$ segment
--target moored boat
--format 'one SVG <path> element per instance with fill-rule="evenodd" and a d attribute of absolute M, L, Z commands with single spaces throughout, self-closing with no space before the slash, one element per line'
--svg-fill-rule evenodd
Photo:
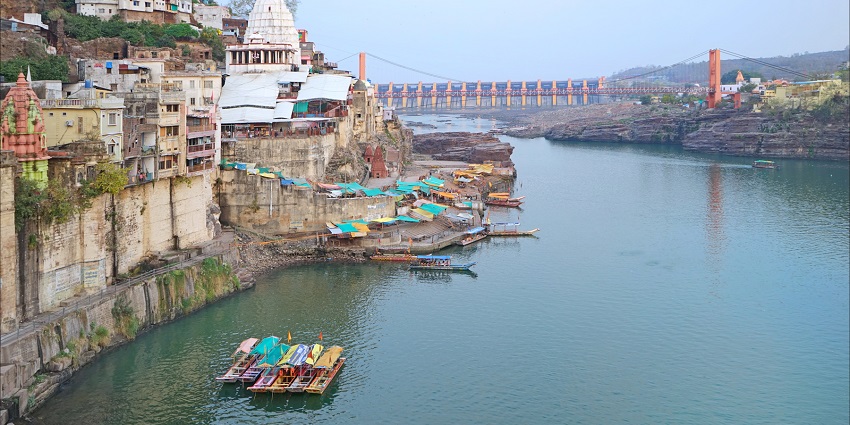
<path fill-rule="evenodd" d="M 778 164 L 777 166 L 774 161 L 766 160 L 757 160 L 753 162 L 752 167 L 755 168 L 760 168 L 773 169 L 778 168 Z"/>
<path fill-rule="evenodd" d="M 269 386 L 269 392 L 278 393 L 286 392 L 290 386 L 299 375 L 303 374 L 304 364 L 315 348 L 317 347 L 320 352 L 323 346 L 317 344 L 311 347 L 303 344 L 292 345 L 291 349 L 278 361 L 279 370 L 276 377 Z"/>
<path fill-rule="evenodd" d="M 219 382 L 234 383 L 237 379 L 251 364 L 256 359 L 256 355 L 251 354 L 252 349 L 256 346 L 259 339 L 255 338 L 250 338 L 243 341 L 235 351 L 231 357 L 235 359 L 234 363 L 231 366 L 224 374 L 215 378 Z"/>
<path fill-rule="evenodd" d="M 513 207 L 518 207 L 524 202 L 519 198 L 504 199 L 496 198 L 491 198 L 484 201 L 486 205 L 496 206 Z"/>
<path fill-rule="evenodd" d="M 466 246 L 481 240 L 487 237 L 487 234 L 484 227 L 476 227 L 465 232 L 465 237 L 461 240 L 454 243 L 461 246 Z"/>
<path fill-rule="evenodd" d="M 506 222 L 504 223 L 496 223 L 488 224 L 488 235 L 498 237 L 535 236 L 533 235 L 541 229 L 537 228 L 531 230 L 523 231 L 518 229 L 520 222 Z"/>
<path fill-rule="evenodd" d="M 316 372 L 314 378 L 304 390 L 309 393 L 322 394 L 328 388 L 339 371 L 347 358 L 340 357 L 344 348 L 337 346 L 332 346 L 320 357 L 313 367 Z"/>
<path fill-rule="evenodd" d="M 477 263 L 473 262 L 464 264 L 452 264 L 451 257 L 452 256 L 418 255 L 416 261 L 412 263 L 409 267 L 410 270 L 435 270 L 458 271 L 469 271 L 472 266 Z"/>
<path fill-rule="evenodd" d="M 262 357 L 272 350 L 276 346 L 281 339 L 275 336 L 271 336 L 264 339 L 253 348 L 250 354 L 255 355 L 255 360 L 250 365 L 237 379 L 238 381 L 245 382 L 254 382 L 265 368 L 258 367 L 258 362 L 262 361 Z"/>
<path fill-rule="evenodd" d="M 416 260 L 416 255 L 405 253 L 377 253 L 374 255 L 370 256 L 370 259 L 377 261 L 407 262 L 410 262 Z"/>
<path fill-rule="evenodd" d="M 272 348 L 262 359 L 259 360 L 255 367 L 262 368 L 262 372 L 253 385 L 247 388 L 250 392 L 264 392 L 268 391 L 268 387 L 276 380 L 279 368 L 278 363 L 285 353 L 289 351 L 291 347 L 286 344 L 282 343 Z"/>

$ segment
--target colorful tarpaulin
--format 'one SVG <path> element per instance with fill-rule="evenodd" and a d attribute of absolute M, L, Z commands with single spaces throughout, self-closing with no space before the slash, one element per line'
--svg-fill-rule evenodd
<path fill-rule="evenodd" d="M 412 209 L 411 213 L 414 213 L 420 216 L 429 221 L 433 219 L 434 215 L 434 214 L 421 208 L 417 208 L 413 210 Z"/>
<path fill-rule="evenodd" d="M 443 205 L 431 203 L 427 204 L 420 205 L 420 209 L 427 211 L 435 216 L 438 215 L 448 208 L 448 207 Z"/>
<path fill-rule="evenodd" d="M 395 218 L 399 221 L 417 223 L 421 221 L 407 216 L 399 216 Z"/>
<path fill-rule="evenodd" d="M 263 355 L 267 352 L 279 342 L 280 338 L 275 336 L 270 336 L 265 338 L 251 350 L 250 355 Z"/>
<path fill-rule="evenodd" d="M 268 353 L 260 360 L 258 361 L 257 366 L 260 367 L 271 367 L 277 364 L 280 360 L 287 352 L 291 347 L 286 344 L 282 343 L 277 345 L 270 349 Z"/>
<path fill-rule="evenodd" d="M 443 187 L 445 181 L 432 176 L 429 176 L 429 177 L 421 181 L 424 183 L 430 186 L 437 187 Z"/>
<path fill-rule="evenodd" d="M 338 229 L 345 233 L 356 232 L 359 230 L 352 224 L 348 223 L 335 223 Z"/>
<path fill-rule="evenodd" d="M 455 199 L 458 195 L 453 193 L 448 192 L 438 191 L 433 191 L 434 194 L 441 197 L 449 199 Z"/>
<path fill-rule="evenodd" d="M 314 366 L 316 368 L 323 368 L 328 369 L 332 368 L 343 352 L 343 348 L 338 346 L 332 346 L 326 350 L 316 362 Z"/>
<path fill-rule="evenodd" d="M 375 188 L 371 189 L 367 188 L 362 190 L 366 196 L 370 197 L 379 196 L 383 196 L 387 194 L 385 193 L 379 189 Z"/>

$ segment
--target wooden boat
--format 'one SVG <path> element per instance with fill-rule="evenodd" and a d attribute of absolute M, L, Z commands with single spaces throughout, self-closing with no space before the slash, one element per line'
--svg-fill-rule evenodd
<path fill-rule="evenodd" d="M 377 261 L 409 262 L 416 260 L 416 255 L 405 253 L 392 254 L 386 253 L 377 254 L 370 256 L 370 259 Z"/>
<path fill-rule="evenodd" d="M 416 261 L 412 263 L 409 267 L 410 270 L 434 270 L 457 271 L 469 271 L 472 266 L 477 263 L 473 262 L 464 264 L 452 264 L 450 256 L 418 255 Z"/>
<path fill-rule="evenodd" d="M 286 389 L 289 392 L 297 393 L 304 392 L 307 386 L 312 382 L 316 375 L 316 371 L 311 365 L 303 365 L 297 368 L 296 376 L 291 383 Z"/>
<path fill-rule="evenodd" d="M 261 372 L 253 385 L 247 388 L 250 392 L 266 392 L 268 388 L 277 378 L 279 368 L 277 365 L 280 360 L 291 348 L 289 345 L 282 343 L 274 347 L 265 355 L 261 359 L 257 361 L 256 367 L 261 368 Z"/>
<path fill-rule="evenodd" d="M 508 237 L 531 236 L 535 236 L 533 235 L 541 229 L 537 228 L 530 230 L 529 231 L 514 230 L 492 231 L 488 233 L 489 236 L 500 237 Z"/>
<path fill-rule="evenodd" d="M 231 367 L 222 375 L 215 378 L 215 380 L 219 382 L 234 383 L 237 379 L 251 364 L 255 359 L 257 355 L 251 355 L 252 349 L 256 346 L 259 339 L 255 338 L 250 338 L 243 341 L 235 351 L 231 357 L 235 359 L 235 360 Z"/>
<path fill-rule="evenodd" d="M 498 237 L 534 236 L 534 233 L 538 232 L 541 229 L 537 228 L 531 230 L 525 231 L 518 230 L 519 222 L 508 222 L 504 223 L 494 223 L 488 224 L 488 235 Z"/>
<path fill-rule="evenodd" d="M 261 358 L 277 345 L 280 339 L 274 335 L 269 337 L 265 338 L 253 348 L 249 354 L 250 355 L 254 356 L 254 359 L 247 368 L 237 379 L 238 381 L 245 382 L 254 382 L 263 370 L 263 368 L 257 367 L 258 362 L 261 361 Z"/>
<path fill-rule="evenodd" d="M 476 227 L 465 232 L 466 236 L 461 240 L 454 243 L 461 246 L 466 246 L 481 240 L 487 237 L 487 234 L 484 227 Z"/>
<path fill-rule="evenodd" d="M 342 367 L 347 358 L 340 357 L 344 349 L 338 346 L 334 346 L 329 348 L 315 364 L 313 368 L 316 372 L 315 377 L 305 389 L 307 393 L 322 394 L 329 387 L 336 375 Z"/>
<path fill-rule="evenodd" d="M 778 168 L 774 161 L 764 160 L 757 160 L 753 162 L 752 167 L 755 168 L 760 168 L 773 169 Z"/>
<path fill-rule="evenodd" d="M 486 205 L 498 206 L 511 207 L 518 207 L 524 202 L 515 197 L 514 199 L 488 199 L 484 201 Z"/>
<path fill-rule="evenodd" d="M 312 358 L 316 358 L 323 349 L 323 345 L 317 344 L 310 346 L 302 344 L 292 346 L 277 362 L 278 369 L 274 378 L 269 385 L 268 391 L 276 393 L 280 393 L 288 391 L 288 387 L 300 376 L 304 374 L 304 368 L 311 368 L 312 359 L 310 365 L 306 362 Z"/>

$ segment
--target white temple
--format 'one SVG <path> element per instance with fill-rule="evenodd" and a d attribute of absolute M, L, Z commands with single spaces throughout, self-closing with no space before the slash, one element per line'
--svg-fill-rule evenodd
<path fill-rule="evenodd" d="M 301 62 L 301 56 L 298 32 L 295 26 L 293 17 L 283 0 L 257 0 L 248 18 L 248 24 L 245 34 L 245 44 L 227 45 L 226 74 L 235 75 L 247 73 L 262 73 L 297 70 Z"/>

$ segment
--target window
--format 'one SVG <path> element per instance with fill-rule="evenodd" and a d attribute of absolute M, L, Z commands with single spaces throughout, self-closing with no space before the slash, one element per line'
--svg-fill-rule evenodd
<path fill-rule="evenodd" d="M 196 99 L 194 98 L 190 98 L 190 105 L 196 105 Z"/>
<path fill-rule="evenodd" d="M 166 105 L 166 112 L 179 112 L 179 105 L 175 104 L 171 105 L 170 103 L 170 105 Z"/>
<path fill-rule="evenodd" d="M 189 83 L 189 88 L 195 88 L 195 80 L 190 80 Z"/>
<path fill-rule="evenodd" d="M 116 144 L 112 143 L 109 143 L 107 148 L 109 156 L 110 155 L 114 155 L 115 153 L 115 148 Z"/>
<path fill-rule="evenodd" d="M 159 168 L 160 170 L 165 169 L 171 169 L 173 166 L 173 162 L 170 158 L 166 160 L 161 160 L 159 164 Z"/>
<path fill-rule="evenodd" d="M 151 58 L 157 58 L 158 56 L 158 52 L 154 51 L 152 51 L 151 54 Z"/>
<path fill-rule="evenodd" d="M 146 8 L 150 8 L 151 7 L 151 3 L 149 2 L 145 2 L 145 6 Z"/>
<path fill-rule="evenodd" d="M 118 84 L 117 83 L 113 83 L 109 85 L 111 86 L 110 87 L 111 91 L 117 91 L 118 88 Z"/>
<path fill-rule="evenodd" d="M 105 13 L 105 9 L 103 8 L 98 8 L 98 13 Z"/>
<path fill-rule="evenodd" d="M 213 88 L 213 81 L 204 81 L 204 88 L 210 89 Z"/>
<path fill-rule="evenodd" d="M 113 126 L 117 125 L 118 113 L 109 113 L 108 118 L 108 125 Z"/>
<path fill-rule="evenodd" d="M 204 105 L 211 105 L 213 102 L 211 97 L 205 97 L 203 98 L 204 102 Z"/>
<path fill-rule="evenodd" d="M 49 116 L 53 116 L 53 112 L 51 112 L 50 111 Z"/>
<path fill-rule="evenodd" d="M 139 6 L 139 1 L 133 1 L 133 5 L 135 6 Z"/>
<path fill-rule="evenodd" d="M 160 135 L 163 136 L 178 136 L 179 134 L 179 126 L 168 126 L 164 127 L 161 127 L 160 131 Z"/>

